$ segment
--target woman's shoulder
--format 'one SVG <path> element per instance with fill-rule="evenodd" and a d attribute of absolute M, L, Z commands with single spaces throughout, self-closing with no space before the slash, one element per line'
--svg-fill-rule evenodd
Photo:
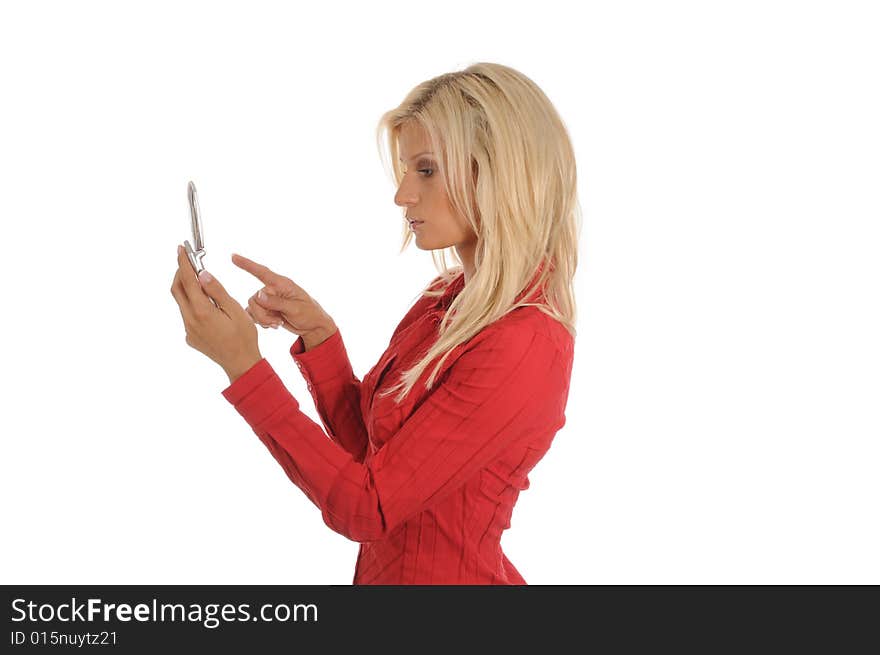
<path fill-rule="evenodd" d="M 565 324 L 536 305 L 528 305 L 515 308 L 480 331 L 479 335 L 479 341 L 484 341 L 488 344 L 497 344 L 515 340 L 527 340 L 542 339 L 553 345 L 559 352 L 572 354 L 574 345 L 574 337 Z"/>
<path fill-rule="evenodd" d="M 543 338 L 552 342 L 555 347 L 561 351 L 573 351 L 574 336 L 565 324 L 550 313 L 548 308 L 542 308 L 536 303 L 516 307 L 486 326 L 469 340 L 472 347 L 484 340 L 500 338 L 507 340 L 514 338 L 528 338 L 533 335 L 537 338 Z M 434 277 L 424 288 L 421 295 L 402 322 L 404 326 L 426 311 L 443 302 L 442 298 L 455 293 L 457 287 L 449 285 L 461 284 L 462 267 L 455 267 Z"/>

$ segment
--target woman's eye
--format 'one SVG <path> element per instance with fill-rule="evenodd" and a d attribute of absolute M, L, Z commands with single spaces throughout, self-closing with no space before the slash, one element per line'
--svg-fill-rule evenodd
<path fill-rule="evenodd" d="M 430 177 L 433 173 L 433 169 L 429 168 L 424 168 L 426 169 L 419 169 L 418 172 L 425 173 L 426 173 L 426 177 Z"/>

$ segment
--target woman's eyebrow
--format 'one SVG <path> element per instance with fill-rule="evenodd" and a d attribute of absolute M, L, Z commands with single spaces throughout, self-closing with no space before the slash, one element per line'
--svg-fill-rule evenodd
<path fill-rule="evenodd" d="M 432 155 L 433 153 L 434 152 L 426 151 L 413 156 L 410 160 L 415 159 L 421 156 L 426 155 Z M 403 162 L 405 161 L 401 158 L 400 157 L 399 161 Z"/>

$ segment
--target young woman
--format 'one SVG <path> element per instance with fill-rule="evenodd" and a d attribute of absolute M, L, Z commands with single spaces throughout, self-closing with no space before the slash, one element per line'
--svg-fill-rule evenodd
<path fill-rule="evenodd" d="M 259 437 L 290 478 L 320 510 L 328 527 L 360 544 L 353 584 L 527 584 L 502 551 L 500 541 L 520 492 L 529 486 L 528 476 L 564 424 L 573 356 L 576 311 L 573 288 L 580 223 L 574 154 L 565 126 L 547 97 L 529 78 L 504 65 L 480 63 L 421 83 L 379 121 L 378 137 L 386 135 L 397 189 L 395 202 L 404 209 L 404 249 L 414 234 L 418 248 L 431 251 L 440 272 L 396 327 L 386 351 L 362 381 L 354 375 L 340 332 L 330 316 L 296 283 L 236 254 L 232 261 L 265 284 L 243 310 L 208 273 L 197 278 L 180 247 L 172 292 L 181 310 L 189 344 L 221 364 L 231 383 L 222 393 Z M 325 430 L 306 416 L 257 347 L 256 324 L 284 328 L 300 336 L 289 351 L 305 377 Z M 456 267 L 446 267 L 445 251 L 450 250 Z"/>

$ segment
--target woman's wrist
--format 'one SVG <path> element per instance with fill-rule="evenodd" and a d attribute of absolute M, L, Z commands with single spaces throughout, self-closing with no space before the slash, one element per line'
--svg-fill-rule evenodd
<path fill-rule="evenodd" d="M 229 379 L 229 383 L 232 384 L 240 377 L 263 359 L 262 355 L 260 353 L 256 353 L 233 364 L 223 367 Z"/>
<path fill-rule="evenodd" d="M 333 323 L 329 326 L 315 329 L 301 335 L 303 342 L 305 352 L 319 345 L 325 341 L 336 332 L 338 328 Z"/>

